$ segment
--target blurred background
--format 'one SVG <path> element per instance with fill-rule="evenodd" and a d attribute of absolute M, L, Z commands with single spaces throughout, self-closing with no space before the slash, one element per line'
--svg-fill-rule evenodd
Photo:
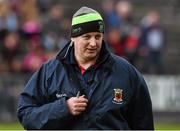
<path fill-rule="evenodd" d="M 155 125 L 157 129 L 180 129 L 180 45 L 180 1 L 178 0 L 73 0 L 0 0 L 0 129 L 22 129 L 16 117 L 17 104 L 18 98 L 26 83 L 32 74 L 34 72 L 46 61 L 56 56 L 56 55 L 65 45 L 69 41 L 71 20 L 73 14 L 82 6 L 87 6 L 99 11 L 101 13 L 106 24 L 106 29 L 105 38 L 111 51 L 120 56 L 126 59 L 142 72 L 149 87 L 152 100 Z"/>

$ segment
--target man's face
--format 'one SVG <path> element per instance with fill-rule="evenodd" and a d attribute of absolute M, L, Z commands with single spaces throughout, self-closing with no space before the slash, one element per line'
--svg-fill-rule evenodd
<path fill-rule="evenodd" d="M 85 61 L 91 61 L 96 60 L 96 59 L 98 56 L 100 52 L 100 50 L 102 46 L 102 44 L 103 34 L 98 32 L 93 32 L 91 33 L 87 33 L 77 37 L 73 38 L 72 39 L 73 43 L 74 41 L 75 52 L 76 59 L 78 56 L 78 59 Z"/>

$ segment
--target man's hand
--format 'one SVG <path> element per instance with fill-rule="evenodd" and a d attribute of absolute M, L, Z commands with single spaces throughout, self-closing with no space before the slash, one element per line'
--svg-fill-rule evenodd
<path fill-rule="evenodd" d="M 86 99 L 84 95 L 77 97 L 72 97 L 67 100 L 67 103 L 69 110 L 72 115 L 80 115 L 84 110 L 85 112 L 85 108 L 86 110 L 88 100 Z"/>

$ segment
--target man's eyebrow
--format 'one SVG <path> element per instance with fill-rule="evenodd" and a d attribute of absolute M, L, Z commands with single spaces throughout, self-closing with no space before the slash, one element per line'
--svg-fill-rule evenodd
<path fill-rule="evenodd" d="M 85 34 L 82 36 L 91 36 L 89 34 Z"/>

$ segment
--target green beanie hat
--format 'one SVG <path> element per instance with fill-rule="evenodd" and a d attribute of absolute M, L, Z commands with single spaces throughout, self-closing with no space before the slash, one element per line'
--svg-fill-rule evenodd
<path fill-rule="evenodd" d="M 72 22 L 71 33 L 71 37 L 76 37 L 82 35 L 86 33 L 93 32 L 97 32 L 104 33 L 104 22 L 100 14 L 96 11 L 90 8 L 86 7 L 82 7 L 73 15 Z"/>

